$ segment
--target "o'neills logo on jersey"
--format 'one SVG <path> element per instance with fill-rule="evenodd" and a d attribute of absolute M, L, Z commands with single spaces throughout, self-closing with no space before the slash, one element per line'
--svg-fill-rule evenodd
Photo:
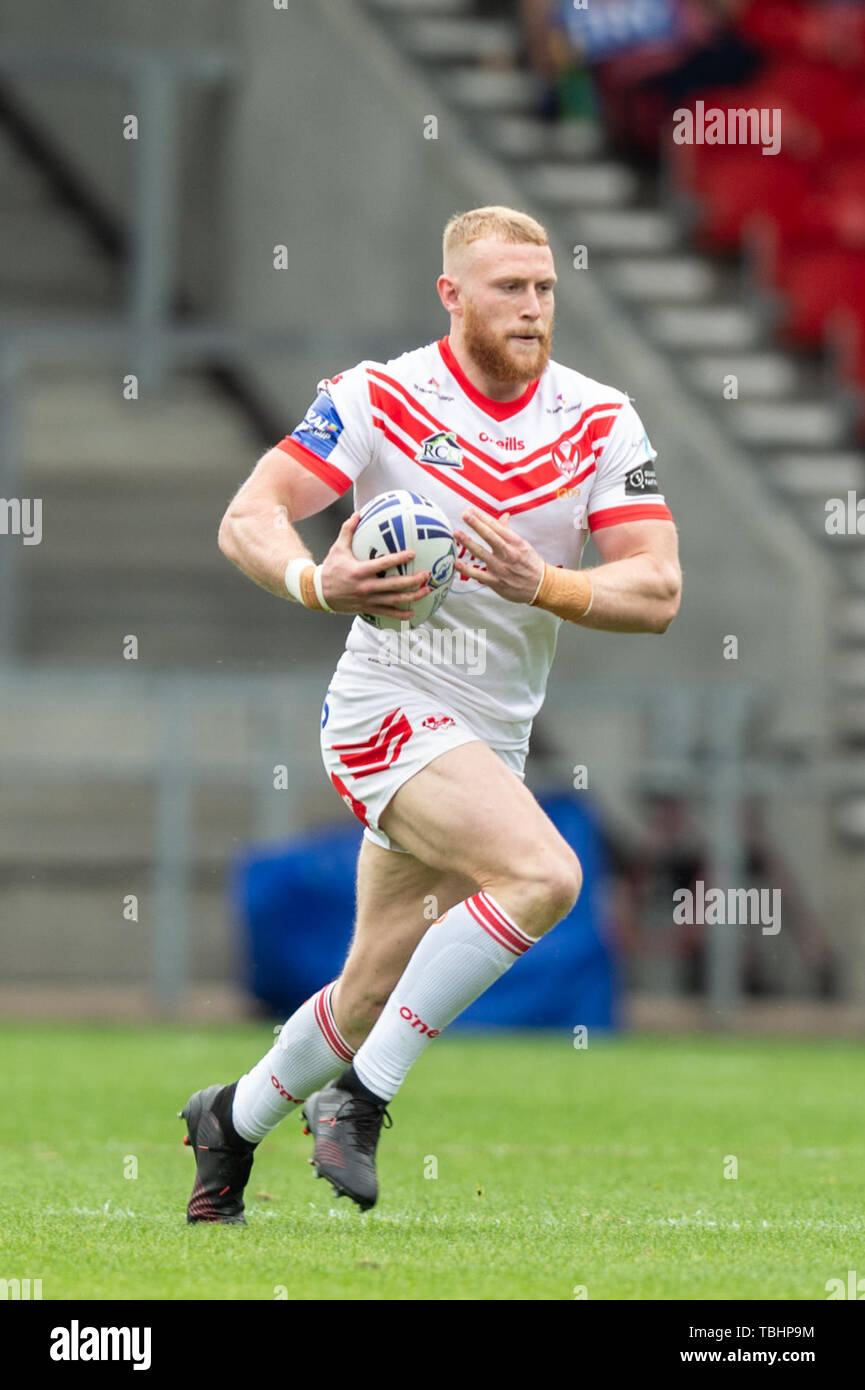
<path fill-rule="evenodd" d="M 417 456 L 417 463 L 462 469 L 462 452 L 457 442 L 455 433 L 451 431 L 442 431 L 425 438 L 422 442 L 421 451 Z"/>
<path fill-rule="evenodd" d="M 492 442 L 498 447 L 507 450 L 520 450 L 525 448 L 525 441 L 514 436 L 509 436 L 502 439 L 497 439 L 484 432 L 480 432 L 479 436 L 480 442 Z"/>

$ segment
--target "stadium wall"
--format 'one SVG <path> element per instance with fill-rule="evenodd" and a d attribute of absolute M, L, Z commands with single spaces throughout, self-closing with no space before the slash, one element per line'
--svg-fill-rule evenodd
<path fill-rule="evenodd" d="M 129 76 L 112 75 L 107 63 L 146 57 L 148 51 L 177 54 L 209 48 L 238 58 L 237 23 L 242 7 L 227 0 L 120 0 L 78 0 L 66 5 L 49 0 L 8 0 L 4 7 L 3 40 L 34 49 L 44 59 L 70 51 L 80 54 L 78 71 L 32 71 L 24 61 L 9 86 L 10 94 L 50 137 L 53 146 L 121 226 L 132 225 L 136 143 L 123 138 L 124 116 L 137 113 L 137 88 Z M 179 163 L 179 185 L 185 195 L 178 199 L 178 280 L 196 303 L 207 304 L 215 298 L 222 268 L 221 228 L 215 214 L 215 195 L 226 127 L 231 118 L 230 87 L 222 83 L 212 87 L 192 83 L 182 88 Z"/>

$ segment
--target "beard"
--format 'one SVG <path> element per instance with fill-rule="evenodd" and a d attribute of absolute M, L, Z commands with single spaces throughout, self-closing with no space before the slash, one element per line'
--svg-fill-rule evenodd
<path fill-rule="evenodd" d="M 489 328 L 485 319 L 469 300 L 465 305 L 463 319 L 463 342 L 466 350 L 481 370 L 492 380 L 502 385 L 515 385 L 527 384 L 539 378 L 549 362 L 552 344 L 553 322 L 547 330 L 533 330 L 537 336 L 534 351 L 514 346 L 507 335 L 497 333 Z"/>

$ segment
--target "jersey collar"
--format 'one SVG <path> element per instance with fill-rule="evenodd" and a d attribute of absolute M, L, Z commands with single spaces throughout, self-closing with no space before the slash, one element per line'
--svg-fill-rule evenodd
<path fill-rule="evenodd" d="M 497 421 L 503 421 L 517 414 L 527 406 L 534 396 L 540 384 L 540 378 L 530 383 L 522 394 L 513 401 L 503 402 L 491 399 L 478 390 L 467 377 L 457 361 L 447 335 L 438 341 L 437 345 L 445 365 L 451 373 L 466 396 L 485 413 Z"/>

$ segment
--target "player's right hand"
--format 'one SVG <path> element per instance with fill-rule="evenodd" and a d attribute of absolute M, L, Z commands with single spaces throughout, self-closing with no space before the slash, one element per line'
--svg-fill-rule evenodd
<path fill-rule="evenodd" d="M 429 571 L 424 571 L 411 575 L 391 575 L 384 577 L 385 571 L 414 559 L 415 551 L 405 550 L 368 560 L 358 560 L 352 552 L 352 538 L 360 517 L 360 512 L 354 512 L 342 526 L 336 540 L 322 564 L 321 575 L 322 590 L 327 603 L 333 611 L 350 614 L 363 614 L 407 620 L 414 615 L 411 605 L 433 591 L 428 587 Z"/>

